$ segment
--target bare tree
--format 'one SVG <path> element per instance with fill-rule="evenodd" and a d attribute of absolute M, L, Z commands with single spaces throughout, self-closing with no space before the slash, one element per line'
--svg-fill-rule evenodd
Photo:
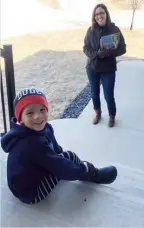
<path fill-rule="evenodd" d="M 141 6 L 144 2 L 144 0 L 131 0 L 132 14 L 132 18 L 130 28 L 131 31 L 133 28 L 134 18 L 136 10 L 141 7 Z"/>

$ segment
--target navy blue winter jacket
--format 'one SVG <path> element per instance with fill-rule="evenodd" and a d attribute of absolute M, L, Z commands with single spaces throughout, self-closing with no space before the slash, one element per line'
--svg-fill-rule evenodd
<path fill-rule="evenodd" d="M 59 179 L 68 180 L 77 180 L 82 179 L 86 174 L 86 166 L 82 163 L 76 164 L 70 160 L 62 157 L 58 154 L 63 153 L 62 149 L 58 144 L 55 138 L 53 129 L 51 125 L 47 123 L 45 127 L 42 131 L 35 131 L 21 125 L 17 125 L 15 117 L 12 120 L 12 128 L 7 134 L 2 137 L 1 141 L 1 145 L 4 151 L 8 153 L 7 168 L 7 175 L 8 185 L 13 194 L 17 197 L 25 199 L 29 198 L 33 198 L 36 192 L 37 187 L 41 179 L 47 174 L 56 175 Z"/>

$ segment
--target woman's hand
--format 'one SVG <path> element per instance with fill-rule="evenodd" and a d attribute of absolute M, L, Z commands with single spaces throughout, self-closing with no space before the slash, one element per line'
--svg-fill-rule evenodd
<path fill-rule="evenodd" d="M 111 56 L 112 55 L 114 54 L 116 49 L 114 48 L 110 48 L 109 50 L 108 48 L 108 52 Z"/>
<path fill-rule="evenodd" d="M 99 49 L 97 53 L 98 57 L 99 58 L 103 58 L 108 56 L 109 54 L 109 50 L 103 49 Z"/>

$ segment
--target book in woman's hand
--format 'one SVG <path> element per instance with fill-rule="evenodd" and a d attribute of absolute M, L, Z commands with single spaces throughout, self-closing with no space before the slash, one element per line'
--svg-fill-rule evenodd
<path fill-rule="evenodd" d="M 112 48 L 116 49 L 118 47 L 120 38 L 120 34 L 118 33 L 114 33 L 116 34 L 105 35 L 107 36 L 102 36 L 100 40 L 100 45 L 101 49 L 112 49 Z"/>

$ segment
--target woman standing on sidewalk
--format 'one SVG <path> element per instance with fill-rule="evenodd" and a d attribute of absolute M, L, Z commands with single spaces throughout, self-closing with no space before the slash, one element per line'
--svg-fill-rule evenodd
<path fill-rule="evenodd" d="M 114 96 L 115 74 L 117 69 L 116 64 L 116 57 L 125 54 L 126 50 L 126 46 L 124 38 L 119 28 L 113 23 L 111 21 L 110 15 L 107 8 L 104 4 L 98 4 L 94 9 L 92 15 L 92 25 L 88 30 L 84 40 L 84 45 L 83 50 L 88 58 L 86 68 L 87 73 L 89 81 L 91 88 L 91 94 L 94 108 L 95 112 L 95 116 L 93 120 L 93 124 L 97 124 L 101 118 L 101 113 L 100 90 L 100 81 L 102 84 L 104 93 L 105 101 L 106 99 L 109 115 L 109 122 L 107 126 L 112 127 L 115 125 L 116 107 Z M 111 34 L 119 34 L 119 43 L 117 48 L 113 48 L 103 49 L 100 48 L 100 41 L 101 37 Z"/>

